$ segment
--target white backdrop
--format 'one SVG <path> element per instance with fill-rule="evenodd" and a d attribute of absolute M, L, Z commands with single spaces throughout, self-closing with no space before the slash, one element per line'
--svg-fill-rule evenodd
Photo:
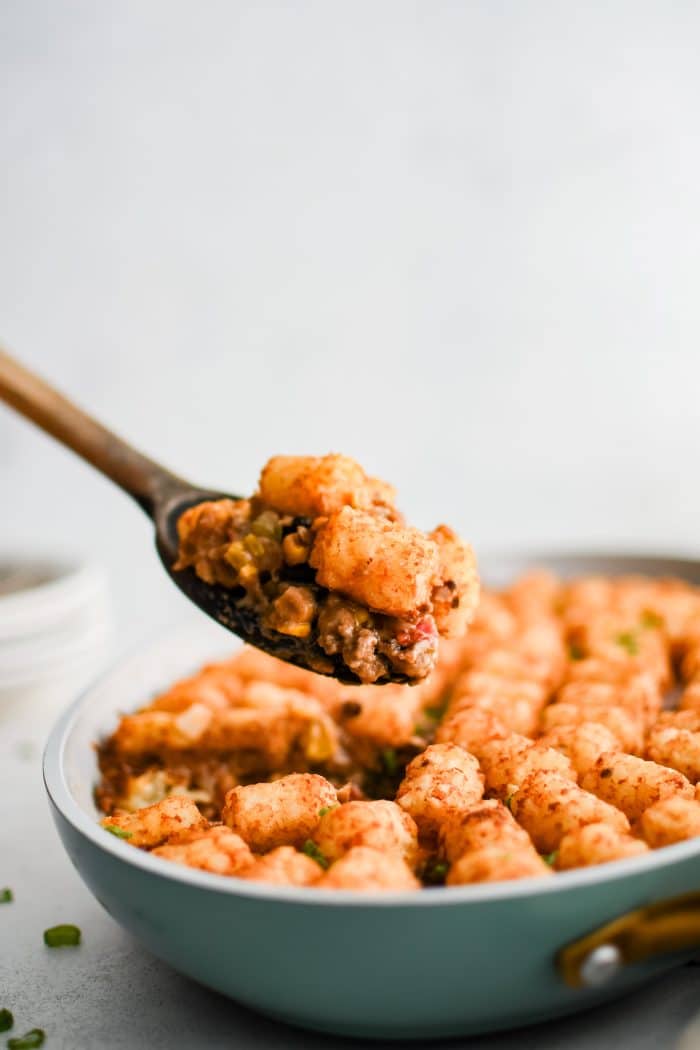
<path fill-rule="evenodd" d="M 404 508 L 422 526 L 447 519 L 482 548 L 514 544 L 695 548 L 700 498 L 695 472 L 698 447 L 700 154 L 698 130 L 700 8 L 682 3 L 389 2 L 176 2 L 172 0 L 7 0 L 0 8 L 0 339 L 139 445 L 191 478 L 242 493 L 252 489 L 260 463 L 272 452 L 345 451 L 399 486 Z M 0 548 L 76 549 L 104 560 L 112 571 L 123 632 L 135 633 L 180 611 L 183 602 L 156 566 L 145 519 L 119 492 L 14 416 L 0 408 Z"/>

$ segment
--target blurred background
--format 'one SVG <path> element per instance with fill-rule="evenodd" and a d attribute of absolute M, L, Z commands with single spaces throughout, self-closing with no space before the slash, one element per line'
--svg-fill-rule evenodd
<path fill-rule="evenodd" d="M 700 10 L 695 4 L 627 2 L 586 5 L 502 2 L 231 2 L 16 0 L 0 7 L 0 181 L 0 337 L 10 349 L 143 449 L 196 481 L 247 494 L 269 454 L 343 451 L 399 486 L 402 508 L 422 527 L 447 520 L 483 550 L 507 546 L 697 550 L 700 492 L 692 473 L 698 443 L 700 151 L 698 128 Z M 146 518 L 119 491 L 14 415 L 0 407 L 0 550 L 77 551 L 109 567 L 123 639 L 176 616 L 186 603 L 158 567 Z"/>

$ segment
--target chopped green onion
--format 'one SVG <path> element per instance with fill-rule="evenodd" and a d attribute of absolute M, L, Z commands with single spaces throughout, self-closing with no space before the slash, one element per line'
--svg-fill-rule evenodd
<path fill-rule="evenodd" d="M 10 1010 L 4 1008 L 0 1010 L 0 1032 L 5 1032 L 9 1030 L 13 1027 L 14 1021 L 13 1015 Z"/>
<path fill-rule="evenodd" d="M 34 1028 L 26 1033 L 22 1036 L 11 1038 L 7 1041 L 8 1050 L 33 1050 L 42 1046 L 45 1040 L 45 1032 L 38 1028 Z"/>
<path fill-rule="evenodd" d="M 515 792 L 513 792 L 505 798 L 504 803 L 507 809 L 512 812 L 512 800 L 514 796 Z"/>
<path fill-rule="evenodd" d="M 569 656 L 572 661 L 579 661 L 584 659 L 585 655 L 583 648 L 579 645 L 575 643 L 569 643 Z"/>
<path fill-rule="evenodd" d="M 423 881 L 430 885 L 439 885 L 444 884 L 445 877 L 450 867 L 446 862 L 438 861 L 427 862 L 422 874 Z"/>
<path fill-rule="evenodd" d="M 543 854 L 542 857 L 543 860 L 547 865 L 552 866 L 555 864 L 558 854 L 558 850 L 555 849 L 551 852 L 547 854 Z"/>
<path fill-rule="evenodd" d="M 14 899 L 13 891 L 9 888 L 3 888 L 0 892 L 0 903 L 8 903 L 13 901 Z"/>
<path fill-rule="evenodd" d="M 644 610 L 641 615 L 640 620 L 640 627 L 647 629 L 656 629 L 662 627 L 664 622 L 662 617 L 652 610 Z"/>
<path fill-rule="evenodd" d="M 317 816 L 322 817 L 336 808 L 338 808 L 337 803 L 336 805 L 326 806 L 322 807 L 319 811 Z"/>
<path fill-rule="evenodd" d="M 399 765 L 396 752 L 393 748 L 383 750 L 382 755 L 382 760 L 386 773 L 391 776 L 395 775 L 398 771 Z"/>
<path fill-rule="evenodd" d="M 625 649 L 629 654 L 633 656 L 638 654 L 639 648 L 637 639 L 632 632 L 622 632 L 615 639 L 618 645 Z"/>
<path fill-rule="evenodd" d="M 121 839 L 129 839 L 132 837 L 132 833 L 115 825 L 103 825 L 104 829 L 115 836 Z"/>
<path fill-rule="evenodd" d="M 430 719 L 434 721 L 439 721 L 445 713 L 446 709 L 446 704 L 435 706 L 428 706 L 423 709 L 423 713 Z"/>
<path fill-rule="evenodd" d="M 81 931 L 77 926 L 70 924 L 63 924 L 48 929 L 44 931 L 44 943 L 49 947 L 78 946 L 81 941 Z"/>
<path fill-rule="evenodd" d="M 324 870 L 328 868 L 330 863 L 323 853 L 319 848 L 311 839 L 307 839 L 302 847 L 302 851 L 308 856 L 319 864 Z"/>

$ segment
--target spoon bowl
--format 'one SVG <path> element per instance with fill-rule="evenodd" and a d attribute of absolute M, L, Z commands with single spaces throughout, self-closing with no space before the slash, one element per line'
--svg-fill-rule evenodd
<path fill-rule="evenodd" d="M 264 630 L 254 609 L 240 601 L 246 596 L 243 588 L 231 588 L 209 583 L 200 578 L 192 568 L 174 569 L 178 554 L 177 522 L 184 512 L 198 503 L 223 499 L 240 499 L 237 496 L 187 487 L 183 481 L 183 488 L 175 494 L 164 494 L 155 504 L 151 513 L 156 527 L 156 547 L 165 571 L 183 594 L 208 615 L 246 642 L 279 659 L 315 673 L 327 673 L 344 684 L 355 685 L 361 684 L 360 679 L 352 673 L 339 655 L 331 657 L 315 643 L 308 640 Z M 320 672 L 318 667 L 332 663 L 332 671 Z M 391 681 L 404 683 L 408 680 L 403 676 L 394 676 Z"/>

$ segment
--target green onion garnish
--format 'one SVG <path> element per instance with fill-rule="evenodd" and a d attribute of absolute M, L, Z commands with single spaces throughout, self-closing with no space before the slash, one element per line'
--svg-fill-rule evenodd
<path fill-rule="evenodd" d="M 382 755 L 382 760 L 386 773 L 391 776 L 395 775 L 399 767 L 396 751 L 391 748 L 383 750 Z"/>
<path fill-rule="evenodd" d="M 132 833 L 115 825 L 103 825 L 104 829 L 115 836 L 121 839 L 129 839 L 132 837 Z"/>
<path fill-rule="evenodd" d="M 514 792 L 507 796 L 504 801 L 504 804 L 508 810 L 512 812 L 512 800 L 514 796 Z"/>
<path fill-rule="evenodd" d="M 618 645 L 625 649 L 629 654 L 633 656 L 638 654 L 639 648 L 637 639 L 632 632 L 622 632 L 615 639 Z"/>
<path fill-rule="evenodd" d="M 81 931 L 77 926 L 70 924 L 62 924 L 48 929 L 44 931 L 44 943 L 50 948 L 69 946 L 76 946 L 80 944 L 81 940 Z"/>
<path fill-rule="evenodd" d="M 449 869 L 449 865 L 445 862 L 433 860 L 428 862 L 425 867 L 422 874 L 423 881 L 429 885 L 439 885 L 444 884 L 445 878 Z"/>
<path fill-rule="evenodd" d="M 45 1032 L 38 1028 L 34 1028 L 26 1033 L 22 1036 L 11 1038 L 7 1041 L 7 1046 L 8 1050 L 33 1050 L 42 1046 L 45 1040 Z"/>
<path fill-rule="evenodd" d="M 640 626 L 646 629 L 656 629 L 662 627 L 664 622 L 662 617 L 652 610 L 646 610 L 642 612 L 640 619 Z"/>
<path fill-rule="evenodd" d="M 583 648 L 579 645 L 575 643 L 569 643 L 569 656 L 572 661 L 579 661 L 584 659 L 585 655 Z"/>
<path fill-rule="evenodd" d="M 320 809 L 318 813 L 319 818 L 324 816 L 336 808 L 338 808 L 338 804 L 335 805 L 325 806 Z"/>
<path fill-rule="evenodd" d="M 14 901 L 13 891 L 9 888 L 3 888 L 0 892 L 0 903 L 8 903 Z"/>
<path fill-rule="evenodd" d="M 558 854 L 558 850 L 555 849 L 551 852 L 547 854 L 543 854 L 542 857 L 543 861 L 550 866 L 553 866 L 556 861 Z"/>
<path fill-rule="evenodd" d="M 430 719 L 434 721 L 439 721 L 445 713 L 446 709 L 446 703 L 438 706 L 428 706 L 423 709 L 423 713 Z"/>
<path fill-rule="evenodd" d="M 325 871 L 329 866 L 329 862 L 323 853 L 315 843 L 311 839 L 307 839 L 303 845 L 302 850 L 305 854 L 318 863 Z"/>
<path fill-rule="evenodd" d="M 4 1032 L 9 1030 L 13 1027 L 14 1021 L 13 1015 L 10 1010 L 4 1008 L 0 1010 L 0 1032 Z"/>

